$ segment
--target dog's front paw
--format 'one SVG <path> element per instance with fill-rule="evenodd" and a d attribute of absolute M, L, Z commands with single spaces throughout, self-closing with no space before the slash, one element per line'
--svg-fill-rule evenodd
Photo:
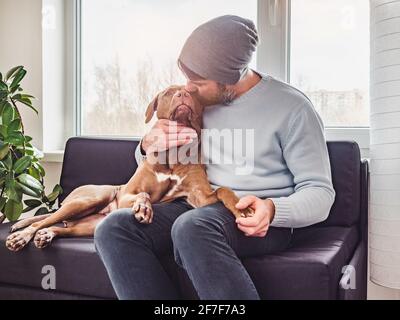
<path fill-rule="evenodd" d="M 56 235 L 52 230 L 48 228 L 43 228 L 45 229 L 38 230 L 34 238 L 34 243 L 37 248 L 44 248 L 48 246 Z"/>
<path fill-rule="evenodd" d="M 134 216 L 140 223 L 149 224 L 152 222 L 153 216 L 153 211 L 152 206 L 150 200 L 147 196 L 138 196 L 138 198 L 136 199 L 132 209 Z"/>

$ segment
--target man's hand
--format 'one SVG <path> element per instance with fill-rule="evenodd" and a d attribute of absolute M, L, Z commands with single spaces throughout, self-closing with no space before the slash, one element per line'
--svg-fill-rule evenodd
<path fill-rule="evenodd" d="M 248 196 L 242 197 L 236 205 L 236 209 L 244 209 L 248 207 L 252 208 L 255 212 L 253 216 L 244 218 L 237 218 L 236 221 L 238 228 L 244 232 L 246 236 L 265 237 L 275 214 L 275 207 L 273 202 L 269 199 L 264 200 L 254 196 Z"/>
<path fill-rule="evenodd" d="M 159 119 L 154 125 L 150 131 L 143 137 L 141 145 L 144 151 L 148 154 L 156 152 L 161 152 L 169 149 L 173 147 L 178 147 L 190 143 L 197 138 L 197 134 L 195 130 L 178 123 L 178 122 L 165 119 Z"/>

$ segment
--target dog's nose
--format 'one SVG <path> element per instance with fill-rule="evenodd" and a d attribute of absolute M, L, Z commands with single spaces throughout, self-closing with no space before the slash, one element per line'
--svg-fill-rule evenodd
<path fill-rule="evenodd" d="M 186 98 L 190 96 L 190 94 L 185 90 L 180 90 L 176 92 L 175 95 L 175 96 L 179 98 L 183 97 L 187 97 Z"/>

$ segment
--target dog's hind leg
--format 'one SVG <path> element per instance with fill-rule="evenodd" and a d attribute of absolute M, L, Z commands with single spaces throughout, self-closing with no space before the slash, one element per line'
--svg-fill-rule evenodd
<path fill-rule="evenodd" d="M 85 185 L 78 188 L 73 191 L 74 197 L 71 196 L 69 201 L 64 203 L 58 210 L 46 218 L 32 224 L 23 230 L 15 232 L 8 236 L 6 242 L 7 248 L 12 251 L 17 251 L 23 248 L 34 236 L 37 231 L 41 229 L 46 228 L 62 221 L 67 220 L 81 218 L 97 212 L 103 208 L 113 200 L 118 192 L 119 186 L 101 185 Z"/>
<path fill-rule="evenodd" d="M 37 231 L 68 219 L 79 216 L 84 216 L 96 212 L 100 204 L 100 199 L 94 198 L 87 198 L 83 197 L 81 198 L 72 200 L 61 207 L 54 213 L 42 220 L 34 223 L 22 230 L 13 233 L 7 237 L 6 244 L 7 248 L 12 251 L 17 251 L 23 248 L 34 236 Z"/>
<path fill-rule="evenodd" d="M 11 233 L 23 228 L 24 228 L 32 224 L 33 223 L 43 220 L 51 215 L 52 214 L 43 214 L 45 215 L 41 215 L 27 218 L 23 219 L 12 225 L 13 226 L 9 229 Z"/>
<path fill-rule="evenodd" d="M 105 216 L 104 214 L 94 214 L 84 218 L 70 222 L 66 222 L 66 226 L 65 228 L 53 226 L 51 227 L 38 230 L 34 238 L 34 243 L 37 248 L 44 248 L 48 246 L 52 241 L 56 237 L 90 237 L 94 235 L 94 231 L 96 226 Z"/>

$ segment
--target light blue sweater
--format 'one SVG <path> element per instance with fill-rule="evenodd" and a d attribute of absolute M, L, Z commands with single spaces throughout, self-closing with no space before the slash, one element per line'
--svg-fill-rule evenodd
<path fill-rule="evenodd" d="M 307 97 L 302 93 L 293 87 L 266 75 L 261 74 L 262 80 L 247 92 L 233 101 L 229 106 L 217 105 L 206 108 L 203 117 L 203 129 L 212 129 L 227 133 L 236 131 L 239 135 L 231 134 L 234 138 L 232 143 L 225 143 L 230 139 L 217 141 L 206 131 L 206 135 L 202 134 L 202 151 L 209 180 L 213 188 L 220 186 L 230 187 L 239 197 L 246 195 L 254 195 L 263 199 L 268 198 L 272 200 L 275 206 L 275 216 L 271 225 L 277 227 L 299 228 L 321 222 L 327 218 L 335 197 L 335 192 L 332 185 L 330 165 L 322 120 Z M 137 162 L 142 161 L 139 147 L 136 151 Z M 240 135 L 242 139 L 242 148 L 237 148 L 240 143 Z M 221 152 L 220 161 L 214 161 Z M 251 142 L 254 136 L 255 142 Z"/>

